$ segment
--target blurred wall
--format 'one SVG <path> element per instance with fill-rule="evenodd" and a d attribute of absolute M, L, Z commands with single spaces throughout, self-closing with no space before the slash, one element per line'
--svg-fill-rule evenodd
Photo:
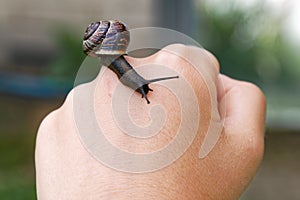
<path fill-rule="evenodd" d="M 112 1 L 98 0 L 85 1 L 77 0 L 67 0 L 63 1 L 55 0 L 13 0 L 1 0 L 0 5 L 0 36 L 1 40 L 0 51 L 0 70 L 4 68 L 8 68 L 10 63 L 22 64 L 22 61 L 32 64 L 36 63 L 27 59 L 34 59 L 38 62 L 47 62 L 47 56 L 55 53 L 55 47 L 53 39 L 55 28 L 64 26 L 69 27 L 75 27 L 71 30 L 79 31 L 76 34 L 82 35 L 87 25 L 92 21 L 103 19 L 118 19 L 124 21 L 131 28 L 143 26 L 152 26 L 155 18 L 152 1 L 144 0 L 129 0 L 131 1 L 117 0 Z M 39 55 L 45 59 L 42 61 Z"/>

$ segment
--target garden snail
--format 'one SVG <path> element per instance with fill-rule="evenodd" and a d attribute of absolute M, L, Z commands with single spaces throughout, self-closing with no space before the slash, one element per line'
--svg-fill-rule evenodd
<path fill-rule="evenodd" d="M 100 57 L 103 65 L 108 66 L 111 70 L 115 72 L 118 77 L 123 84 L 133 89 L 142 94 L 142 98 L 146 97 L 145 98 L 148 104 L 150 103 L 147 97 L 148 92 L 153 90 L 149 88 L 148 84 L 159 81 L 164 80 L 178 78 L 178 76 L 173 76 L 147 80 L 140 76 L 126 60 L 123 55 L 127 53 L 126 51 L 130 40 L 130 35 L 124 23 L 116 20 L 104 20 L 97 22 L 91 23 L 87 28 L 84 35 L 83 44 L 83 52 L 92 57 Z"/>

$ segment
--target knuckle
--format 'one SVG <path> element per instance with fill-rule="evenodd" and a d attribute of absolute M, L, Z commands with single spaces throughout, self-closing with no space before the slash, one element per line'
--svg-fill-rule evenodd
<path fill-rule="evenodd" d="M 211 52 L 207 50 L 204 49 L 205 53 L 207 54 L 209 58 L 212 62 L 214 66 L 215 66 L 218 71 L 220 70 L 220 64 L 218 60 L 215 55 Z"/>
<path fill-rule="evenodd" d="M 209 51 L 203 48 L 202 48 L 195 46 L 191 46 L 180 44 L 175 44 L 168 46 L 168 49 L 175 52 L 188 60 L 194 62 L 199 63 L 199 62 L 204 64 L 207 65 L 211 66 L 219 72 L 220 68 L 220 66 L 219 62 L 215 56 Z"/>
<path fill-rule="evenodd" d="M 243 82 L 243 86 L 248 90 L 252 92 L 250 93 L 254 93 L 261 103 L 265 104 L 266 103 L 266 99 L 265 95 L 261 89 L 256 85 L 252 83 L 248 82 Z"/>

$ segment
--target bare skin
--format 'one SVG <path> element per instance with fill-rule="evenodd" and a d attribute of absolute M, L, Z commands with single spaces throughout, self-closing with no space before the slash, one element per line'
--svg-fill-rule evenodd
<path fill-rule="evenodd" d="M 111 114 L 112 95 L 119 81 L 113 72 L 104 68 L 101 72 L 103 76 L 100 81 L 100 75 L 91 83 L 81 85 L 71 91 L 62 106 L 48 115 L 43 121 L 39 129 L 36 144 L 36 173 L 38 198 L 43 200 L 54 199 L 190 199 L 237 199 L 244 191 L 254 176 L 262 159 L 264 147 L 265 97 L 259 88 L 250 83 L 235 80 L 219 73 L 219 65 L 214 56 L 202 49 L 180 45 L 172 45 L 149 57 L 141 59 L 126 57 L 129 63 L 136 67 L 147 63 L 151 64 L 155 63 L 170 67 L 190 83 L 199 101 L 200 118 L 199 129 L 193 142 L 186 152 L 177 160 L 170 165 L 154 172 L 137 174 L 121 172 L 110 168 L 102 164 L 93 158 L 83 146 L 78 136 L 73 112 L 74 90 L 89 88 L 91 84 L 97 84 L 95 95 L 95 110 L 97 121 L 102 122 L 106 137 L 114 145 L 131 152 L 150 152 L 163 147 L 171 141 L 175 134 L 181 119 L 179 101 L 165 88 L 157 84 L 149 85 L 154 91 L 147 94 L 152 104 L 148 105 L 136 91 L 131 97 L 128 106 L 133 121 L 143 125 L 148 124 L 150 120 L 148 115 L 152 105 L 159 104 L 165 108 L 167 118 L 165 125 L 156 136 L 144 140 L 134 139 L 122 133 L 116 125 Z M 224 113 L 225 121 L 219 139 L 208 155 L 201 159 L 199 157 L 199 151 L 205 137 L 211 116 L 219 113 Z M 195 62 L 203 64 L 206 76 L 210 76 L 214 84 L 207 86 L 203 77 L 199 76 L 193 69 L 190 62 Z M 217 91 L 216 100 L 218 113 L 211 113 L 211 106 L 216 105 L 211 102 L 209 89 Z M 163 50 L 168 49 L 178 53 L 176 55 Z M 186 102 L 191 97 L 186 96 Z"/>

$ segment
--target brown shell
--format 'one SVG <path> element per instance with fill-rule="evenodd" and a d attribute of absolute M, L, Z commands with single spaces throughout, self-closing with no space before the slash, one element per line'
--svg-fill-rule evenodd
<path fill-rule="evenodd" d="M 91 23 L 87 28 L 84 36 L 83 43 L 83 50 L 87 55 L 95 57 L 103 55 L 121 55 L 125 54 L 130 40 L 130 35 L 127 29 L 125 24 L 119 21 L 115 20 L 104 20 L 97 22 Z"/>

